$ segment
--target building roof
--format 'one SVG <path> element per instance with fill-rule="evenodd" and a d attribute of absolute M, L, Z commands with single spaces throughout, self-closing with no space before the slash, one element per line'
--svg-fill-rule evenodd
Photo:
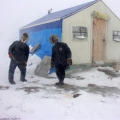
<path fill-rule="evenodd" d="M 22 30 L 22 28 L 26 28 L 39 25 L 42 24 L 48 23 L 54 21 L 61 20 L 59 19 L 64 19 L 82 10 L 89 7 L 90 6 L 94 4 L 100 0 L 95 0 L 87 3 L 86 3 L 73 7 L 56 12 L 52 13 L 51 13 L 33 22 L 21 28 Z"/>

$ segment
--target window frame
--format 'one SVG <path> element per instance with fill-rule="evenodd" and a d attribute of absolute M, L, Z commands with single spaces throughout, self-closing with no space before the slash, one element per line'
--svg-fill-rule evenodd
<path fill-rule="evenodd" d="M 113 30 L 112 35 L 113 41 L 118 42 L 120 42 L 120 34 L 120 30 Z M 118 38 L 119 38 L 119 40 L 116 40 L 115 37 Z M 116 31 L 116 36 L 115 34 Z"/>
<path fill-rule="evenodd" d="M 72 39 L 75 40 L 87 40 L 88 36 L 88 28 L 85 26 L 76 25 L 72 26 Z M 76 36 L 78 36 L 78 38 L 73 36 L 76 34 Z M 75 28 L 76 27 L 78 28 Z M 77 35 L 77 34 L 78 34 L 79 35 Z M 79 38 L 79 36 L 80 36 L 80 37 Z"/>

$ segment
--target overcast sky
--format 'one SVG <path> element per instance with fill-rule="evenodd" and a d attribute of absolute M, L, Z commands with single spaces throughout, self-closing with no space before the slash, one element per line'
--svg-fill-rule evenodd
<path fill-rule="evenodd" d="M 18 37 L 18 29 L 23 26 L 29 23 L 34 21 L 35 20 L 40 18 L 47 14 L 48 10 L 52 8 L 52 12 L 54 12 L 71 7 L 79 5 L 83 3 L 89 2 L 93 0 L 0 0 L 0 36 L 4 36 L 2 35 L 6 33 L 9 34 L 17 34 Z M 120 18 L 120 0 L 103 0 L 106 5 Z"/>

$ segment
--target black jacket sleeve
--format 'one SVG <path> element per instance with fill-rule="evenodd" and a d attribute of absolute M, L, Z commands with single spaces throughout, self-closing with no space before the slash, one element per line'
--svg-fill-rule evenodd
<path fill-rule="evenodd" d="M 51 61 L 55 62 L 55 53 L 56 55 L 55 50 L 54 45 L 52 49 L 52 54 Z"/>
<path fill-rule="evenodd" d="M 9 47 L 8 54 L 12 53 L 10 54 L 12 54 L 13 49 L 14 51 L 15 46 L 15 42 L 13 42 Z"/>
<path fill-rule="evenodd" d="M 29 49 L 28 44 L 25 49 L 25 61 L 27 62 L 28 61 L 29 53 Z"/>
<path fill-rule="evenodd" d="M 71 50 L 70 49 L 66 43 L 64 44 L 65 46 L 65 51 L 67 58 L 71 58 L 72 56 Z"/>

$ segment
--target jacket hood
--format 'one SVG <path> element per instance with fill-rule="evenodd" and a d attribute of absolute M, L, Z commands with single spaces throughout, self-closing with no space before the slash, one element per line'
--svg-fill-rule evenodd
<path fill-rule="evenodd" d="M 54 44 L 52 40 L 54 38 L 56 38 L 58 41 L 59 43 L 60 41 L 57 35 L 53 34 L 54 35 L 51 35 L 50 39 L 50 43 L 53 44 Z"/>
<path fill-rule="evenodd" d="M 22 38 L 23 35 L 22 34 L 20 41 L 24 43 L 26 43 L 29 39 L 29 35 L 28 37 L 24 42 Z"/>

